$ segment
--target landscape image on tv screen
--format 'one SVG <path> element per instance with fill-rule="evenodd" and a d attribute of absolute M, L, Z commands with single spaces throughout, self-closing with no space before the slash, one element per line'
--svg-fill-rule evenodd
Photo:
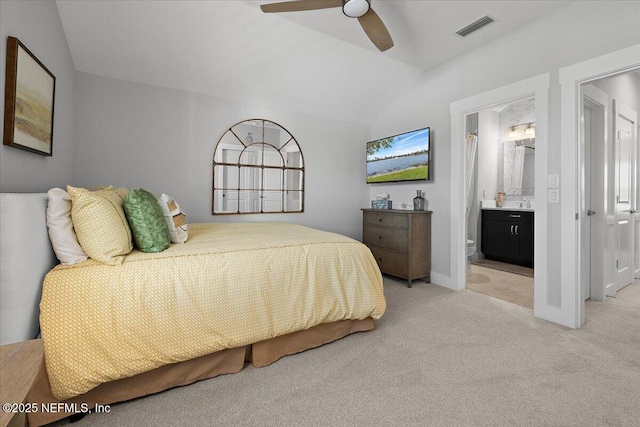
<path fill-rule="evenodd" d="M 367 143 L 367 159 L 366 163 L 367 175 L 367 183 L 391 182 L 421 180 L 429 180 L 430 142 L 430 128 L 426 128 L 372 141 Z"/>

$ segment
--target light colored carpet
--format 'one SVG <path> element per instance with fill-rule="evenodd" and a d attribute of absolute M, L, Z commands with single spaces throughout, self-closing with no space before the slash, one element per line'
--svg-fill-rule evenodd
<path fill-rule="evenodd" d="M 322 347 L 284 358 L 270 366 L 258 369 L 247 367 L 240 373 L 215 378 L 113 406 L 109 414 L 90 414 L 73 426 L 145 426 L 149 425 L 198 426 L 595 426 L 638 426 L 640 412 L 640 283 L 620 291 L 618 298 L 602 303 L 589 302 L 587 306 L 587 325 L 579 330 L 570 330 L 533 317 L 531 310 L 471 291 L 454 292 L 438 286 L 416 282 L 412 289 L 407 289 L 405 281 L 385 277 L 385 291 L 388 301 L 387 313 L 378 323 L 374 331 L 356 334 Z M 69 425 L 66 420 L 57 425 Z"/>

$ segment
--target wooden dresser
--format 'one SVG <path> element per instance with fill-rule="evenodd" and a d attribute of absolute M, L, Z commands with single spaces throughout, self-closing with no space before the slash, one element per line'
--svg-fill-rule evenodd
<path fill-rule="evenodd" d="M 0 346 L 0 381 L 2 385 L 0 389 L 0 400 L 3 405 L 9 403 L 9 408 L 4 408 L 0 413 L 0 426 L 4 427 L 27 426 L 26 411 L 31 412 L 42 409 L 33 402 L 26 405 L 29 409 L 20 411 L 15 410 L 25 408 L 24 403 L 42 363 L 43 355 L 43 342 L 41 338 L 27 341 L 4 345 Z"/>
<path fill-rule="evenodd" d="M 378 209 L 363 209 L 363 240 L 365 245 L 369 247 L 382 272 L 388 274 L 406 279 L 410 289 L 412 280 L 424 278 L 425 282 L 430 283 L 431 253 L 431 211 L 382 210 Z"/>

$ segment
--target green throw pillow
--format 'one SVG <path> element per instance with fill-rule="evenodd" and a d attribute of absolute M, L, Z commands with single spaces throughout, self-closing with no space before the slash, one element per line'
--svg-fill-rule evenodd
<path fill-rule="evenodd" d="M 160 252 L 166 249 L 171 244 L 169 231 L 162 210 L 153 194 L 143 189 L 130 191 L 125 198 L 123 206 L 136 245 L 141 252 Z"/>

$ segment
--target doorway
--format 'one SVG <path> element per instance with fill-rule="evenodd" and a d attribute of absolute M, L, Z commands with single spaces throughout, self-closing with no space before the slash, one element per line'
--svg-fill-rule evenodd
<path fill-rule="evenodd" d="M 546 194 L 547 180 L 547 133 L 549 73 L 541 75 L 474 96 L 452 103 L 450 107 L 451 119 L 451 178 L 452 186 L 451 209 L 451 281 L 448 285 L 451 289 L 461 290 L 466 288 L 466 267 L 467 261 L 466 248 L 466 183 L 465 160 L 466 118 L 469 114 L 529 98 L 535 98 L 536 140 L 535 187 L 538 194 Z M 547 268 L 546 254 L 547 250 L 547 198 L 543 197 L 535 202 L 536 213 L 533 224 L 534 230 L 534 252 L 535 266 L 534 289 L 534 315 L 555 322 L 557 308 L 548 303 Z"/>
<path fill-rule="evenodd" d="M 581 263 L 582 287 L 582 298 L 604 301 L 606 297 L 615 297 L 618 291 L 640 278 L 640 217 L 637 213 L 640 196 L 639 180 L 640 144 L 638 137 L 638 111 L 640 107 L 640 71 L 628 71 L 621 74 L 591 81 L 581 85 L 582 106 L 581 117 L 581 139 L 584 149 L 584 172 L 580 178 L 584 185 L 584 200 L 586 212 L 581 231 L 582 245 Z"/>
<path fill-rule="evenodd" d="M 467 247 L 466 289 L 529 308 L 534 309 L 534 231 L 536 142 L 535 133 L 535 98 L 529 97 L 482 110 L 466 115 L 467 135 L 465 152 Z"/>
<path fill-rule="evenodd" d="M 585 279 L 584 236 L 584 228 L 588 218 L 585 197 L 585 182 L 583 172 L 585 165 L 585 148 L 582 136 L 583 130 L 580 125 L 582 105 L 582 90 L 589 83 L 606 77 L 610 77 L 640 70 L 640 44 L 610 53 L 560 69 L 561 109 L 561 154 L 563 165 L 560 176 L 560 190 L 563 195 L 560 202 L 561 251 L 563 255 L 561 266 L 560 285 L 561 300 L 557 315 L 557 322 L 572 328 L 580 328 L 585 322 L 585 306 L 581 285 Z M 607 226 L 616 219 L 607 214 L 606 222 Z"/>

